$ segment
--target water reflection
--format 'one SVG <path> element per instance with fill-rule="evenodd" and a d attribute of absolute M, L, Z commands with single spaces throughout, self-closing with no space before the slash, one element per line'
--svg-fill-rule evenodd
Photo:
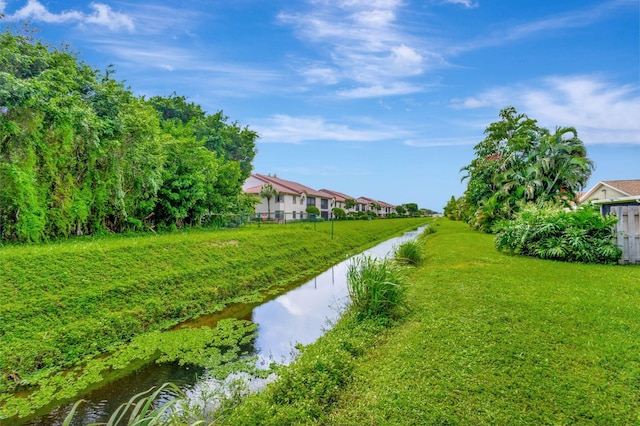
<path fill-rule="evenodd" d="M 258 336 L 255 343 L 256 351 L 261 365 L 267 365 L 273 361 L 282 364 L 289 364 L 295 352 L 294 347 L 297 343 L 308 344 L 318 339 L 330 325 L 338 319 L 348 300 L 348 293 L 346 283 L 346 272 L 348 262 L 342 262 L 321 274 L 305 284 L 279 297 L 272 301 L 255 308 L 253 312 L 253 320 L 258 326 Z"/>
<path fill-rule="evenodd" d="M 267 367 L 271 362 L 287 365 L 296 355 L 295 344 L 311 344 L 335 323 L 348 302 L 346 275 L 351 259 L 347 259 L 300 286 L 274 299 L 260 305 L 235 305 L 224 312 L 202 317 L 179 327 L 215 326 L 218 320 L 229 317 L 251 320 L 258 325 L 258 335 L 254 344 L 259 365 Z M 201 394 L 213 380 L 208 377 L 204 369 L 182 367 L 175 364 L 158 364 L 152 363 L 131 372 L 128 376 L 108 383 L 80 397 L 86 401 L 79 408 L 74 417 L 73 425 L 85 425 L 92 422 L 104 422 L 120 405 L 139 393 L 167 382 L 175 383 L 189 395 Z M 417 237 L 425 227 L 421 227 L 402 236 L 390 239 L 362 253 L 379 258 L 387 257 L 403 242 Z M 46 414 L 22 424 L 42 426 L 61 425 L 74 403 L 70 403 L 56 408 Z"/>

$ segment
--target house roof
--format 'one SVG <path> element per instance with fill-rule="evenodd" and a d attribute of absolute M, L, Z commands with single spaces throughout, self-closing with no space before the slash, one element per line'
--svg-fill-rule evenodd
<path fill-rule="evenodd" d="M 388 207 L 395 208 L 395 206 L 391 204 L 387 203 L 383 201 L 372 199 L 368 197 L 361 196 L 355 201 L 362 204 L 367 204 L 376 203 L 378 204 L 382 207 Z"/>
<path fill-rule="evenodd" d="M 343 202 L 348 199 L 354 199 L 356 203 L 368 205 L 372 203 L 376 203 L 383 207 L 395 208 L 394 205 L 367 197 L 363 197 L 355 198 L 349 195 L 337 191 L 326 189 L 317 190 L 293 181 L 283 179 L 262 174 L 255 173 L 250 176 L 255 180 L 251 180 L 254 184 L 256 179 L 264 183 L 244 189 L 246 193 L 259 195 L 263 186 L 268 183 L 272 185 L 279 193 L 295 195 L 304 195 L 329 199 L 335 199 L 336 201 Z"/>
<path fill-rule="evenodd" d="M 395 205 L 393 205 L 389 203 L 382 201 L 378 201 L 378 202 L 382 207 L 386 207 L 395 208 Z"/>
<path fill-rule="evenodd" d="M 625 193 L 629 196 L 640 196 L 640 178 L 635 180 L 622 180 L 602 181 L 601 183 L 605 184 L 621 192 Z"/>
<path fill-rule="evenodd" d="M 370 198 L 361 196 L 362 197 L 357 198 L 356 201 L 357 203 L 364 204 L 371 204 L 369 203 L 376 201 Z"/>
<path fill-rule="evenodd" d="M 325 189 L 320 189 L 321 192 L 324 192 L 331 195 L 332 197 L 336 199 L 336 201 L 343 202 L 348 199 L 354 199 L 355 201 L 355 198 L 343 193 L 331 190 Z"/>
<path fill-rule="evenodd" d="M 324 192 L 318 191 L 299 183 L 261 174 L 252 174 L 253 177 L 266 183 L 272 184 L 277 191 L 282 193 L 298 195 L 307 194 L 307 196 L 311 196 L 325 198 L 332 198 L 330 195 Z"/>
<path fill-rule="evenodd" d="M 618 191 L 631 197 L 640 196 L 640 179 L 636 179 L 634 180 L 613 180 L 601 181 L 596 184 L 592 189 L 587 192 L 582 194 L 579 198 L 580 202 L 589 199 L 600 187 L 605 186 L 611 188 Z"/>

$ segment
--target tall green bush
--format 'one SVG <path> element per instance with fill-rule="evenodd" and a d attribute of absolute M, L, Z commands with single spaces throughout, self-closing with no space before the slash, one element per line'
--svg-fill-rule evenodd
<path fill-rule="evenodd" d="M 100 233 L 202 224 L 214 214 L 239 212 L 240 208 L 236 202 L 243 182 L 251 171 L 257 133 L 228 120 L 221 111 L 209 116 L 199 107 L 177 96 L 147 100 L 137 97 L 120 82 L 113 79 L 113 68 L 102 73 L 81 62 L 75 53 L 43 44 L 28 33 L 21 35 L 11 33 L 10 28 L 0 33 L 0 240 L 28 242 Z"/>
<path fill-rule="evenodd" d="M 528 256 L 574 262 L 597 263 L 614 263 L 621 257 L 621 251 L 614 241 L 615 232 L 613 227 L 618 220 L 614 215 L 602 216 L 596 208 L 590 205 L 585 205 L 573 211 L 549 204 L 539 206 L 530 204 L 524 207 L 515 217 L 513 221 L 505 221 L 496 226 L 495 246 L 499 250 Z"/>

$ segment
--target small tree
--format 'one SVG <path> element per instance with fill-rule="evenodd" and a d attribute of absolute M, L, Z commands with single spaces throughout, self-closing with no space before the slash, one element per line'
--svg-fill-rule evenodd
<path fill-rule="evenodd" d="M 404 206 L 410 216 L 416 216 L 419 211 L 419 208 L 417 204 L 415 203 L 405 203 Z"/>
<path fill-rule="evenodd" d="M 268 219 L 270 219 L 270 202 L 271 198 L 274 198 L 278 196 L 279 192 L 269 183 L 268 183 L 264 185 L 263 185 L 260 191 L 260 197 L 265 198 L 267 199 L 268 209 Z"/>
<path fill-rule="evenodd" d="M 332 209 L 332 213 L 335 218 L 339 220 L 345 219 L 346 218 L 346 214 L 344 210 L 340 208 L 336 207 Z"/>
<path fill-rule="evenodd" d="M 403 215 L 407 212 L 406 211 L 405 207 L 401 206 L 402 205 L 396 207 L 396 211 L 399 215 Z"/>
<path fill-rule="evenodd" d="M 320 210 L 315 206 L 308 206 L 306 209 L 307 214 L 312 215 L 319 216 L 320 214 Z"/>
<path fill-rule="evenodd" d="M 351 199 L 346 199 L 344 203 L 346 209 L 352 209 L 356 204 L 355 200 Z"/>

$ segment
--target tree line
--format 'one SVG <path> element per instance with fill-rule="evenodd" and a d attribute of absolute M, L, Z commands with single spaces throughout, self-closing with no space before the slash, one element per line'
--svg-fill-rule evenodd
<path fill-rule="evenodd" d="M 210 115 L 199 106 L 176 94 L 147 98 L 135 96 L 129 88 L 113 78 L 113 67 L 101 72 L 83 63 L 69 47 L 56 48 L 45 44 L 28 32 L 18 33 L 7 28 L 0 35 L 0 240 L 26 242 L 108 232 L 118 233 L 131 230 L 165 229 L 206 224 L 213 214 L 244 212 L 251 204 L 242 193 L 242 184 L 251 172 L 258 133 L 229 120 L 222 111 Z"/>

